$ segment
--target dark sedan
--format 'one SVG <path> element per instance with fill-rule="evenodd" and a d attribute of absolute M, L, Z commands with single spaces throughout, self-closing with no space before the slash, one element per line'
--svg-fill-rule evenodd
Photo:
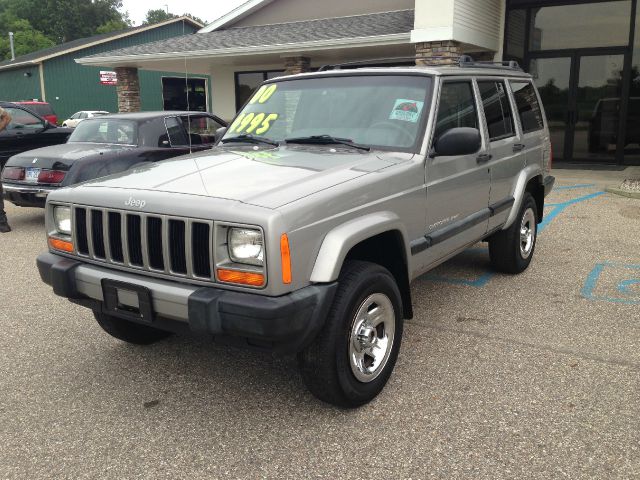
<path fill-rule="evenodd" d="M 158 161 L 212 147 L 216 140 L 216 131 L 227 124 L 219 118 L 206 113 L 194 112 L 167 111 L 108 115 L 85 120 L 78 125 L 65 144 L 28 151 L 10 158 L 1 174 L 5 199 L 19 206 L 32 207 L 44 207 L 47 196 L 52 190 L 123 171 L 141 164 Z"/>
<path fill-rule="evenodd" d="M 42 117 L 22 106 L 7 102 L 0 102 L 0 107 L 7 111 L 12 118 L 11 123 L 0 134 L 0 170 L 11 156 L 31 149 L 65 143 L 73 130 L 66 128 L 57 127 Z"/>

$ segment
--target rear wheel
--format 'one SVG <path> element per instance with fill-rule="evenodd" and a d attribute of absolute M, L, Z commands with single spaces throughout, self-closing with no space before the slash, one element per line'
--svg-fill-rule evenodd
<path fill-rule="evenodd" d="M 388 270 L 373 263 L 358 261 L 348 261 L 340 274 L 338 291 L 323 329 L 310 346 L 298 355 L 299 364 L 304 382 L 312 393 L 321 400 L 342 407 L 356 407 L 371 401 L 382 390 L 393 370 L 400 348 L 403 326 L 401 296 L 394 278 Z"/>
<path fill-rule="evenodd" d="M 164 339 L 172 335 L 172 333 L 154 328 L 149 326 L 135 323 L 102 313 L 94 311 L 94 316 L 97 322 L 105 332 L 118 339 L 130 343 L 140 345 L 148 345 Z"/>
<path fill-rule="evenodd" d="M 534 253 L 537 236 L 537 210 L 536 203 L 532 195 L 528 191 L 524 196 L 518 217 L 509 228 L 496 233 L 489 240 L 489 248 L 491 264 L 494 269 L 501 272 L 514 274 L 523 272 L 529 266 Z"/>

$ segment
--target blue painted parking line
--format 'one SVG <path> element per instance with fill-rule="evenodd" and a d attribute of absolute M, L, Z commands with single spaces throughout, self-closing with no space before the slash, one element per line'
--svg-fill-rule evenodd
<path fill-rule="evenodd" d="M 545 208 L 548 207 L 554 208 L 549 212 L 545 213 L 543 220 L 538 226 L 538 233 L 542 233 L 551 222 L 561 213 L 567 208 L 572 205 L 598 197 L 606 193 L 602 191 L 583 196 L 560 203 L 553 203 L 545 204 Z"/>
<path fill-rule="evenodd" d="M 538 226 L 538 234 L 542 234 L 551 222 L 555 219 L 569 207 L 576 204 L 593 199 L 605 194 L 605 192 L 601 191 L 578 197 L 559 203 L 549 203 L 545 204 L 545 215 L 543 220 Z M 429 273 L 420 278 L 434 282 L 468 286 L 478 288 L 485 287 L 495 275 L 495 272 L 489 270 L 483 272 L 475 278 L 471 279 L 464 279 L 456 278 L 445 275 L 440 275 Z M 591 187 L 595 184 L 579 184 L 560 187 L 556 187 L 556 189 L 574 189 Z M 466 253 L 488 253 L 488 248 L 480 248 L 467 249 Z"/>
<path fill-rule="evenodd" d="M 620 264 L 609 262 L 597 263 L 588 276 L 581 292 L 582 296 L 589 300 L 602 301 L 625 304 L 640 305 L 640 265 L 626 264 Z"/>
<path fill-rule="evenodd" d="M 554 190 L 568 190 L 586 188 L 593 187 L 596 185 L 594 184 L 576 184 L 576 185 L 556 186 L 554 186 Z"/>

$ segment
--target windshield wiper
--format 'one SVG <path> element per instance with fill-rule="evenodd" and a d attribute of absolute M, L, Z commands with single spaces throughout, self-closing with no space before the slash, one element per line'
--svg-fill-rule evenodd
<path fill-rule="evenodd" d="M 337 144 L 344 145 L 361 150 L 370 151 L 370 147 L 358 144 L 349 139 L 343 138 L 333 137 L 329 135 L 314 135 L 312 136 L 291 138 L 285 139 L 285 143 L 298 144 L 304 144 L 327 145 Z"/>
<path fill-rule="evenodd" d="M 227 143 L 241 143 L 264 144 L 268 144 L 274 146 L 281 146 L 278 142 L 265 137 L 244 134 L 233 137 L 223 138 L 220 143 L 224 144 Z"/>

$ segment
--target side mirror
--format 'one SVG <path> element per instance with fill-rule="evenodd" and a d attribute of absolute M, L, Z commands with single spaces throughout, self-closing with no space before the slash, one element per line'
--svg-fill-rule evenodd
<path fill-rule="evenodd" d="M 215 138 L 215 143 L 218 143 L 220 139 L 224 136 L 228 129 L 227 127 L 221 127 L 216 130 L 214 140 Z"/>
<path fill-rule="evenodd" d="M 474 154 L 480 150 L 481 146 L 481 137 L 480 132 L 477 128 L 461 127 L 457 127 L 449 130 L 442 134 L 435 142 L 432 154 L 432 158 L 438 156 L 458 156 Z"/>

